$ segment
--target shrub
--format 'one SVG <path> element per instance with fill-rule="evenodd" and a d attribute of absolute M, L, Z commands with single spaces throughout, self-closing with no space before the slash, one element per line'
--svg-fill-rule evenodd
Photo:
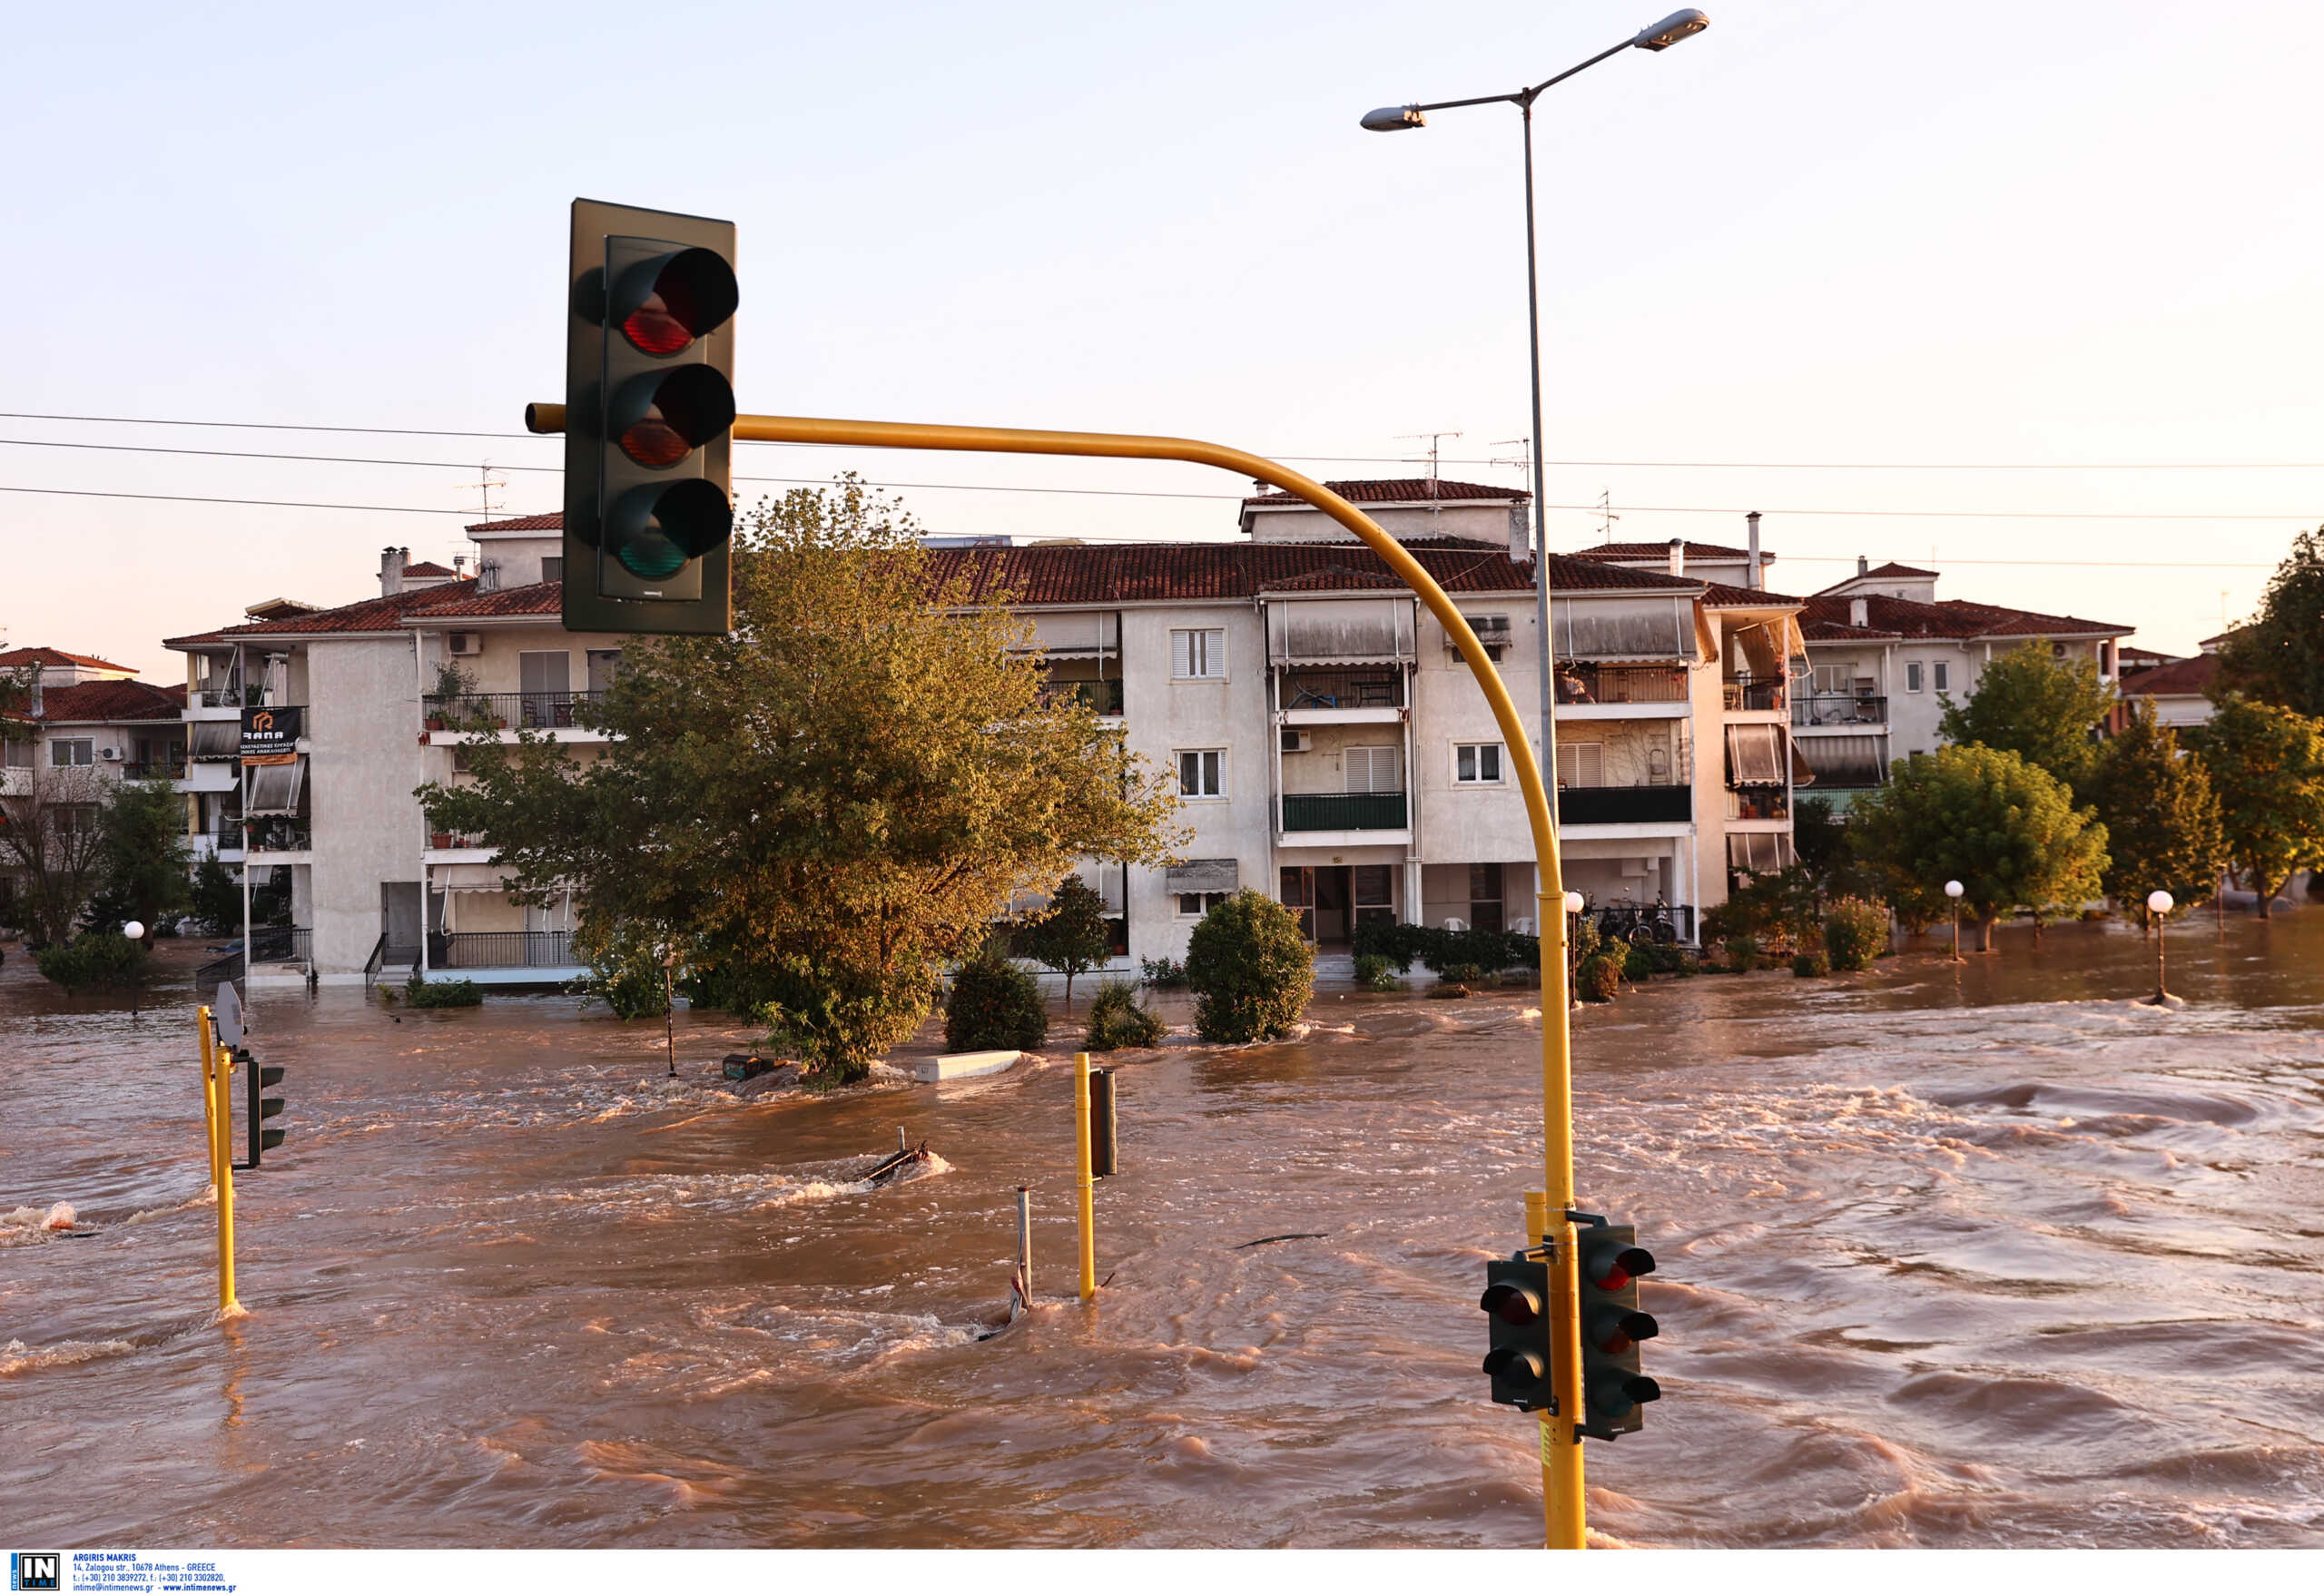
<path fill-rule="evenodd" d="M 1677 943 L 1650 942 L 1638 945 L 1632 951 L 1644 953 L 1651 972 L 1658 974 L 1678 974 L 1693 955 Z"/>
<path fill-rule="evenodd" d="M 1577 995 L 1585 1002 L 1610 1002 L 1618 992 L 1620 977 L 1620 968 L 1612 958 L 1603 953 L 1599 953 L 1583 961 L 1577 970 L 1575 983 Z"/>
<path fill-rule="evenodd" d="M 1357 986 L 1371 991 L 1393 991 L 1401 990 L 1402 983 L 1393 968 L 1393 961 L 1384 955 L 1374 953 L 1357 955 L 1354 961 L 1354 976 Z"/>
<path fill-rule="evenodd" d="M 1887 947 L 1889 917 L 1885 905 L 1859 898 L 1848 897 L 1834 901 L 1827 909 L 1822 936 L 1831 969 L 1838 970 L 1865 970 Z"/>
<path fill-rule="evenodd" d="M 1452 931 L 1420 924 L 1360 924 L 1354 931 L 1351 943 L 1356 955 L 1375 954 L 1389 959 L 1401 971 L 1408 974 L 1416 960 L 1441 972 L 1452 964 L 1475 966 L 1481 970 L 1519 966 L 1538 970 L 1541 958 L 1539 938 L 1531 935 L 1479 929 Z"/>
<path fill-rule="evenodd" d="M 421 1009 L 471 1007 L 482 1005 L 484 992 L 478 983 L 466 980 L 429 982 L 416 970 L 403 993 L 408 1007 Z"/>
<path fill-rule="evenodd" d="M 1452 962 L 1438 968 L 1438 973 L 1443 982 L 1452 984 L 1472 985 L 1482 981 L 1483 974 L 1482 969 L 1474 963 Z"/>
<path fill-rule="evenodd" d="M 1183 962 L 1166 957 L 1141 960 L 1142 977 L 1147 984 L 1157 990 L 1184 989 L 1187 984 L 1187 970 Z"/>
<path fill-rule="evenodd" d="M 1622 971 L 1624 978 L 1636 984 L 1647 981 L 1656 970 L 1656 963 L 1646 944 L 1632 944 L 1628 949 L 1623 960 Z"/>
<path fill-rule="evenodd" d="M 1313 990 L 1313 956 L 1291 911 L 1273 899 L 1246 888 L 1210 910 L 1193 931 L 1187 965 L 1189 983 L 1197 995 L 1196 1030 L 1205 1041 L 1235 1043 L 1274 1039 L 1287 1035 L 1309 1000 Z"/>
<path fill-rule="evenodd" d="M 1761 949 L 1758 937 L 1745 933 L 1728 937 L 1725 941 L 1724 949 L 1728 968 L 1736 973 L 1748 973 L 1758 967 L 1761 957 Z"/>
<path fill-rule="evenodd" d="M 1092 1000 L 1084 1046 L 1089 1051 L 1109 1051 L 1129 1047 L 1147 1048 L 1158 1045 L 1167 1030 L 1159 1016 L 1137 1004 L 1136 988 L 1127 981 L 1108 980 L 1102 983 Z"/>
<path fill-rule="evenodd" d="M 1670 973 L 1679 978 L 1692 978 L 1701 972 L 1701 962 L 1698 955 L 1690 950 L 1680 950 L 1679 960 Z"/>
<path fill-rule="evenodd" d="M 1046 1007 L 1034 977 L 990 949 L 957 970 L 945 1011 L 945 1041 L 948 1051 L 963 1052 L 1011 1049 L 1034 1051 L 1046 1041 L 1048 1024 Z"/>
<path fill-rule="evenodd" d="M 1602 933 L 1595 921 L 1586 917 L 1577 917 L 1570 921 L 1571 927 L 1569 944 L 1571 956 L 1577 965 L 1600 951 L 1603 940 Z"/>
<path fill-rule="evenodd" d="M 1823 951 L 1809 950 L 1797 953 L 1791 962 L 1792 974 L 1799 978 L 1817 978 L 1829 975 L 1831 968 L 1830 961 Z"/>
<path fill-rule="evenodd" d="M 133 984 L 143 976 L 148 957 L 144 948 L 116 931 L 84 931 L 69 943 L 45 945 L 34 952 L 34 964 L 44 978 L 69 990 L 95 986 Z"/>

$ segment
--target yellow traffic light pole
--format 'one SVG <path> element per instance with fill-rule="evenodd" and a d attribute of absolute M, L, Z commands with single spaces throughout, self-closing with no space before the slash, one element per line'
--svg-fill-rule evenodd
<path fill-rule="evenodd" d="M 1225 446 L 1184 438 L 752 415 L 736 417 L 732 436 L 744 441 L 1163 460 L 1206 465 L 1273 485 L 1334 517 L 1378 555 L 1443 625 L 1473 675 L 1502 734 L 1523 795 L 1535 850 L 1542 987 L 1542 1080 L 1546 1200 L 1538 1236 L 1529 1225 L 1527 1241 L 1551 1246 L 1553 1383 L 1558 1418 L 1541 1425 L 1547 1545 L 1554 1549 L 1580 1549 L 1584 1536 L 1583 1470 L 1578 1425 L 1582 1414 L 1577 1271 L 1573 1252 L 1572 1108 L 1565 919 L 1555 820 L 1531 739 L 1489 655 L 1453 602 L 1411 554 L 1354 505 L 1319 483 L 1263 457 Z M 563 431 L 565 406 L 542 403 L 527 407 L 527 425 L 537 434 Z"/>
<path fill-rule="evenodd" d="M 222 1315 L 240 1312 L 236 1294 L 230 1083 L 232 1062 L 230 1053 L 216 1045 L 211 1009 L 204 1005 L 196 1010 L 211 1166 L 217 1213 L 219 1306 Z"/>

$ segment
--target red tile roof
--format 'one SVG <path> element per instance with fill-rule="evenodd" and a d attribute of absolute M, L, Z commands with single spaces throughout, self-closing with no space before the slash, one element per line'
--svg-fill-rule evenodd
<path fill-rule="evenodd" d="M 441 589 L 432 590 L 443 602 L 418 606 L 409 618 L 413 623 L 454 617 L 560 616 L 562 608 L 562 583 L 550 581 L 480 592 L 464 585 L 456 594 Z"/>
<path fill-rule="evenodd" d="M 2216 654 L 2203 654 L 2147 669 L 2126 673 L 2121 679 L 2120 689 L 2123 696 L 2204 696 L 2217 675 L 2221 661 Z"/>
<path fill-rule="evenodd" d="M 412 609 L 456 599 L 472 589 L 473 578 L 452 584 L 428 587 L 322 610 L 222 628 L 215 631 L 163 640 L 165 647 L 180 648 L 212 645 L 247 637 L 397 631 L 405 614 Z"/>
<path fill-rule="evenodd" d="M 1717 582 L 1703 581 L 1705 604 L 1712 608 L 1798 607 L 1806 606 L 1807 600 L 1768 591 Z"/>
<path fill-rule="evenodd" d="M 1846 580 L 1853 581 L 1873 578 L 1902 578 L 1935 579 L 1939 574 L 1935 572 L 1910 566 L 1891 561 Z"/>
<path fill-rule="evenodd" d="M 1402 586 L 1370 548 L 1352 544 L 1215 543 L 937 549 L 929 552 L 934 579 L 966 578 L 972 603 L 1005 593 L 1023 606 L 1247 599 L 1269 592 L 1367 591 Z M 1512 562 L 1504 550 L 1451 539 L 1433 539 L 1406 547 L 1440 585 L 1453 594 L 1522 593 L 1531 591 L 1531 564 Z M 1552 555 L 1550 576 L 1554 591 L 1644 590 L 1698 592 L 1701 583 Z"/>
<path fill-rule="evenodd" d="M 417 576 L 425 577 L 456 577 L 459 573 L 429 560 L 408 564 L 402 571 L 406 577 Z"/>
<path fill-rule="evenodd" d="M 133 680 L 88 682 L 44 689 L 40 720 L 44 724 L 80 723 L 85 724 L 179 720 L 182 705 L 182 690 L 173 696 L 167 689 Z"/>
<path fill-rule="evenodd" d="M 470 533 L 514 532 L 526 531 L 561 532 L 563 525 L 561 511 L 469 525 L 466 529 Z"/>
<path fill-rule="evenodd" d="M 34 645 L 0 653 L 0 669 L 10 669 L 26 666 L 61 667 L 69 666 L 106 671 L 125 672 L 131 668 L 91 656 L 79 655 L 43 645 Z"/>
<path fill-rule="evenodd" d="M 1437 478 L 1404 478 L 1327 481 L 1323 486 L 1354 504 L 1385 504 L 1468 501 L 1525 502 L 1531 497 L 1526 490 Z M 1245 507 L 1307 507 L 1306 501 L 1290 494 L 1276 492 L 1244 498 Z"/>
<path fill-rule="evenodd" d="M 1607 561 L 1666 560 L 1669 551 L 1668 541 L 1660 543 L 1633 542 L 1610 542 L 1576 551 L 1577 557 Z M 1688 540 L 1684 544 L 1684 557 L 1690 559 L 1726 560 L 1748 560 L 1748 551 L 1741 548 Z M 1760 557 L 1763 563 L 1771 562 L 1777 557 L 1763 548 Z"/>
<path fill-rule="evenodd" d="M 1934 604 L 1876 594 L 1849 596 L 1824 593 L 1807 598 L 1800 624 L 1808 641 L 1833 641 L 1871 638 L 1946 638 L 1959 640 L 2005 637 L 2058 637 L 2129 635 L 2134 628 L 2125 626 L 1955 600 Z M 1860 628 L 1851 623 L 1852 606 L 1859 602 L 1866 606 L 1867 625 Z"/>

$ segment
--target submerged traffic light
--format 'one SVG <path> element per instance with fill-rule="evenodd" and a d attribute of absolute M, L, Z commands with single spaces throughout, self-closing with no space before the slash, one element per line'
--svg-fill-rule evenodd
<path fill-rule="evenodd" d="M 1520 1256 L 1512 1258 L 1490 1260 L 1487 1265 L 1487 1285 L 1478 1305 L 1489 1316 L 1489 1348 L 1482 1366 L 1492 1378 L 1492 1401 L 1529 1410 L 1552 1406 L 1549 1263 Z"/>
<path fill-rule="evenodd" d="M 264 1123 L 282 1114 L 286 1101 L 280 1096 L 267 1096 L 268 1089 L 281 1086 L 285 1077 L 285 1067 L 258 1064 L 247 1046 L 231 1049 L 231 1060 L 247 1070 L 247 1114 L 249 1138 L 248 1168 L 259 1167 L 263 1151 L 280 1147 L 285 1138 L 285 1130 Z"/>
<path fill-rule="evenodd" d="M 1640 1344 L 1659 1333 L 1656 1320 L 1639 1307 L 1638 1278 L 1655 1270 L 1653 1255 L 1637 1245 L 1635 1227 L 1596 1223 L 1576 1231 L 1584 1413 L 1579 1433 L 1607 1440 L 1642 1427 L 1642 1405 L 1660 1396 L 1659 1384 L 1640 1372 Z"/>
<path fill-rule="evenodd" d="M 732 532 L 731 453 L 735 402 L 733 389 L 735 230 L 731 222 L 577 200 L 573 204 L 569 273 L 562 619 L 568 631 L 724 634 L 731 626 L 727 545 Z"/>

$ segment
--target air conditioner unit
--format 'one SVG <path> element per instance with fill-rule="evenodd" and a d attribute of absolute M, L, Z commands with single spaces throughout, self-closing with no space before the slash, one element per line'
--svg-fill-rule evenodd
<path fill-rule="evenodd" d="M 107 762 L 121 762 L 122 754 L 119 749 L 108 746 L 101 750 L 101 758 Z"/>
<path fill-rule="evenodd" d="M 1497 663 L 1512 641 L 1512 621 L 1507 615 L 1463 616 L 1490 657 Z M 1457 645 L 1448 631 L 1445 639 L 1447 654 L 1458 655 Z"/>
<path fill-rule="evenodd" d="M 448 652 L 453 655 L 476 655 L 481 653 L 481 639 L 479 635 L 470 632 L 452 632 L 448 635 Z"/>
<path fill-rule="evenodd" d="M 1302 753 L 1310 751 L 1312 744 L 1311 734 L 1305 730 L 1285 728 L 1281 733 L 1281 750 L 1285 753 Z"/>

